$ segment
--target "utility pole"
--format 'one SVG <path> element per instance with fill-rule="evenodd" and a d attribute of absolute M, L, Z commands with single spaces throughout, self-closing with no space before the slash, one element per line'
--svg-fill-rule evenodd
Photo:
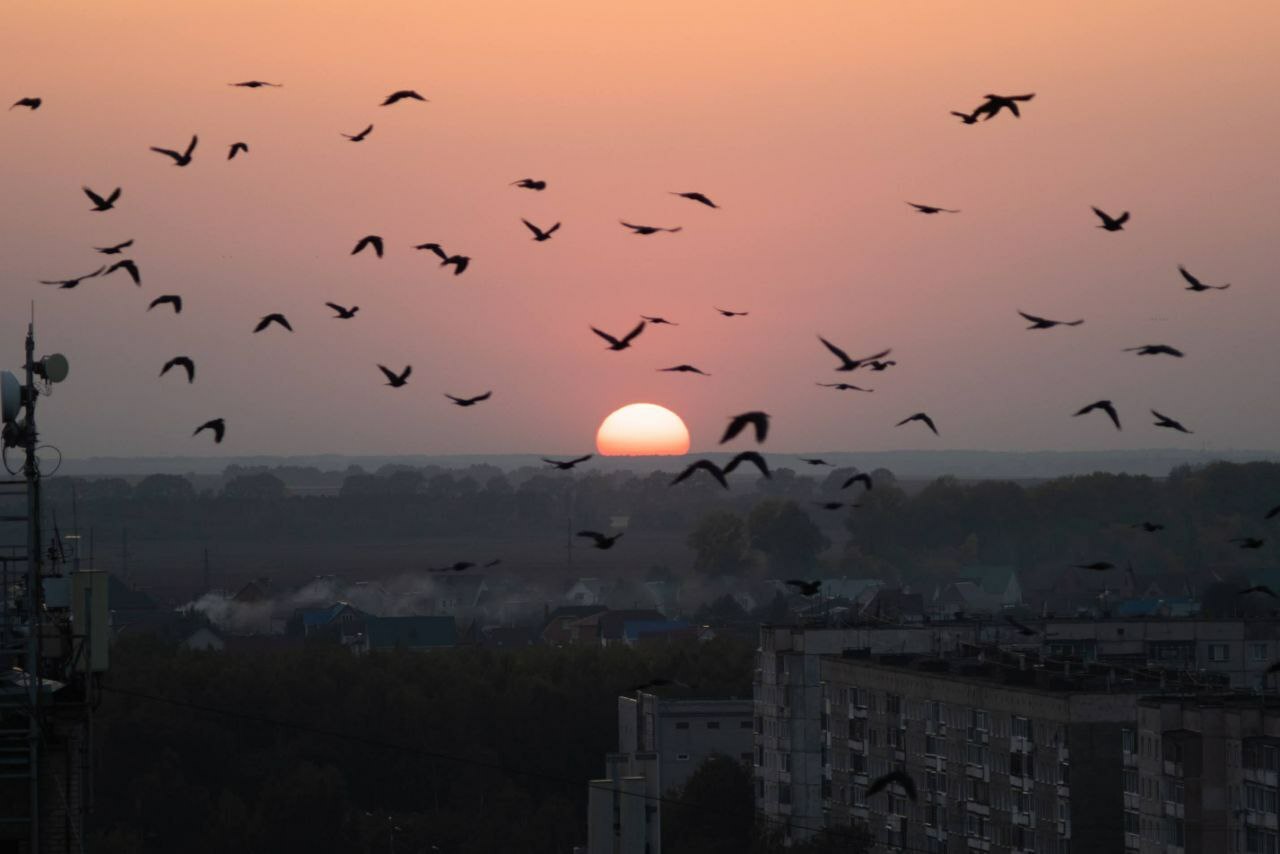
<path fill-rule="evenodd" d="M 26 418 L 21 440 L 25 456 L 23 473 L 27 488 L 27 566 L 26 593 L 29 633 L 26 664 L 29 714 L 28 729 L 29 751 L 29 829 L 32 854 L 40 851 L 40 826 L 39 769 L 41 734 L 41 639 L 40 622 L 42 609 L 41 552 L 39 476 L 36 454 L 37 435 L 35 417 L 35 391 L 34 322 L 29 325 L 25 346 L 25 377 L 22 406 Z"/>

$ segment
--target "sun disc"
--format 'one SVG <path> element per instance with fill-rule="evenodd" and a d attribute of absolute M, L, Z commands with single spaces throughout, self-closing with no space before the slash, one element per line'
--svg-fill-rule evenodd
<path fill-rule="evenodd" d="M 690 447 L 690 437 L 687 427 L 679 416 L 667 408 L 652 403 L 635 403 L 621 407 L 604 419 L 597 432 L 597 450 L 603 456 L 678 455 L 686 454 Z"/>

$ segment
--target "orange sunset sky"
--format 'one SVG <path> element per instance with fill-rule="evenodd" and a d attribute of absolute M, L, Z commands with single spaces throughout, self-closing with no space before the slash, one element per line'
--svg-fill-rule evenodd
<path fill-rule="evenodd" d="M 1072 449 L 1161 447 L 1276 448 L 1280 218 L 1280 10 L 1274 3 L 600 2 L 491 3 L 121 2 L 9 3 L 0 62 L 0 97 L 42 96 L 42 109 L 0 112 L 0 260 L 7 300 L 0 321 L 0 364 L 18 367 L 29 301 L 36 300 L 38 349 L 67 353 L 72 375 L 39 410 L 45 438 L 68 455 L 589 452 L 602 418 L 622 404 L 650 400 L 684 416 L 696 451 L 714 446 L 728 415 L 757 408 L 774 414 L 771 450 L 856 450 L 905 448 Z M 130 238 L 144 287 L 118 274 L 64 292 L 36 282 L 92 271 L 105 259 L 91 249 Z M 1022 112 L 966 128 L 947 113 L 976 107 L 985 92 L 1037 94 Z M 837 374 L 816 333 L 860 356 L 891 346 L 899 366 L 883 373 Z M 622 335 L 645 313 L 682 324 L 647 329 L 626 352 L 608 352 L 589 325 Z M 432 240 L 474 260 L 458 278 L 412 245 Z M 1115 400 L 1126 427 L 1069 415 L 1099 397 Z M 1087 322 L 1081 327 L 1030 333 L 1014 310 Z M 92 214 L 83 186 L 124 189 L 117 210 Z M 201 140 L 190 168 L 177 168 L 147 147 L 182 148 L 194 132 Z M 1100 231 L 1089 206 L 1134 214 L 1123 233 Z M 1187 358 L 1136 357 L 1121 348 L 1154 342 L 1178 346 Z M 197 360 L 196 384 L 158 369 L 178 353 Z M 408 387 L 389 390 L 374 365 L 414 366 Z M 1189 437 L 1151 427 L 1148 408 L 1170 414 L 1197 432 Z M 297 331 L 250 332 L 263 314 L 285 312 Z M 1187 293 L 1177 264 L 1230 291 Z M 387 257 L 348 254 L 364 234 L 383 235 Z M 229 424 L 221 447 L 191 429 L 219 415 Z M 893 423 L 921 409 L 933 415 L 943 435 Z M 564 227 L 547 243 L 533 243 L 520 218 Z M 647 237 L 629 235 L 618 219 L 685 229 Z M 379 107 L 388 92 L 412 87 L 431 100 Z M 145 307 L 164 292 L 183 295 L 184 314 Z M 491 390 L 494 399 L 463 410 L 443 398 Z M 960 215 L 919 216 L 905 200 L 963 209 Z M 875 394 L 841 393 L 814 385 L 846 379 L 875 389 Z M 325 301 L 362 307 L 355 321 L 330 320 Z M 723 206 L 714 211 L 668 194 L 701 190 Z M 284 83 L 281 89 L 240 90 L 226 84 L 253 78 Z M 542 194 L 508 186 L 524 176 L 548 180 Z M 657 373 L 686 362 L 714 376 Z M 358 146 L 340 137 L 374 123 L 375 131 Z M 228 163 L 227 145 L 243 140 L 251 153 Z M 729 321 L 712 305 L 751 312 Z"/>

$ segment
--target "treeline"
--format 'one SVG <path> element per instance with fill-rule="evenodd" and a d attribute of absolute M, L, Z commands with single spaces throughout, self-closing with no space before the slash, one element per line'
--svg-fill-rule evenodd
<path fill-rule="evenodd" d="M 357 657 L 337 646 L 321 645 L 274 653 L 194 653 L 135 636 L 117 644 L 94 724 L 98 752 L 90 848 L 105 854 L 182 851 L 193 852 L 435 851 L 463 854 L 562 854 L 586 839 L 586 782 L 602 775 L 604 755 L 617 749 L 617 696 L 659 675 L 690 686 L 663 689 L 668 696 L 750 697 L 753 644 L 728 639 L 650 648 L 533 648 L 511 651 L 464 649 L 427 653 L 398 652 Z M 681 815 L 676 824 L 682 834 L 700 836 L 695 818 Z M 674 854 L 699 854 L 690 844 L 671 848 Z"/>

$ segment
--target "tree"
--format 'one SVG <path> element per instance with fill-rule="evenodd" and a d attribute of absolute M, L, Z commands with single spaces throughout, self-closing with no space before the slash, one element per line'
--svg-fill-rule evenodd
<path fill-rule="evenodd" d="M 740 854 L 751 849 L 754 823 L 754 801 L 752 772 L 746 765 L 726 755 L 713 754 L 703 762 L 663 809 L 663 849 L 678 854 Z"/>
<path fill-rule="evenodd" d="M 134 498 L 139 501 L 153 503 L 173 503 L 193 500 L 196 495 L 193 485 L 185 478 L 177 475 L 157 474 L 146 477 L 139 482 L 134 490 Z"/>
<path fill-rule="evenodd" d="M 280 478 L 268 473 L 242 474 L 231 479 L 223 488 L 221 496 L 228 499 L 258 501 L 280 500 L 286 497 L 287 491 L 285 484 Z"/>
<path fill-rule="evenodd" d="M 750 544 L 768 557 L 773 569 L 781 571 L 812 569 L 820 553 L 829 547 L 830 542 L 804 510 L 792 500 L 767 499 L 758 503 L 749 514 L 747 525 L 750 535 Z"/>
<path fill-rule="evenodd" d="M 712 576 L 740 574 L 747 566 L 749 542 L 745 523 L 738 514 L 727 511 L 714 511 L 704 516 L 688 537 L 687 543 L 696 554 L 693 568 Z"/>

